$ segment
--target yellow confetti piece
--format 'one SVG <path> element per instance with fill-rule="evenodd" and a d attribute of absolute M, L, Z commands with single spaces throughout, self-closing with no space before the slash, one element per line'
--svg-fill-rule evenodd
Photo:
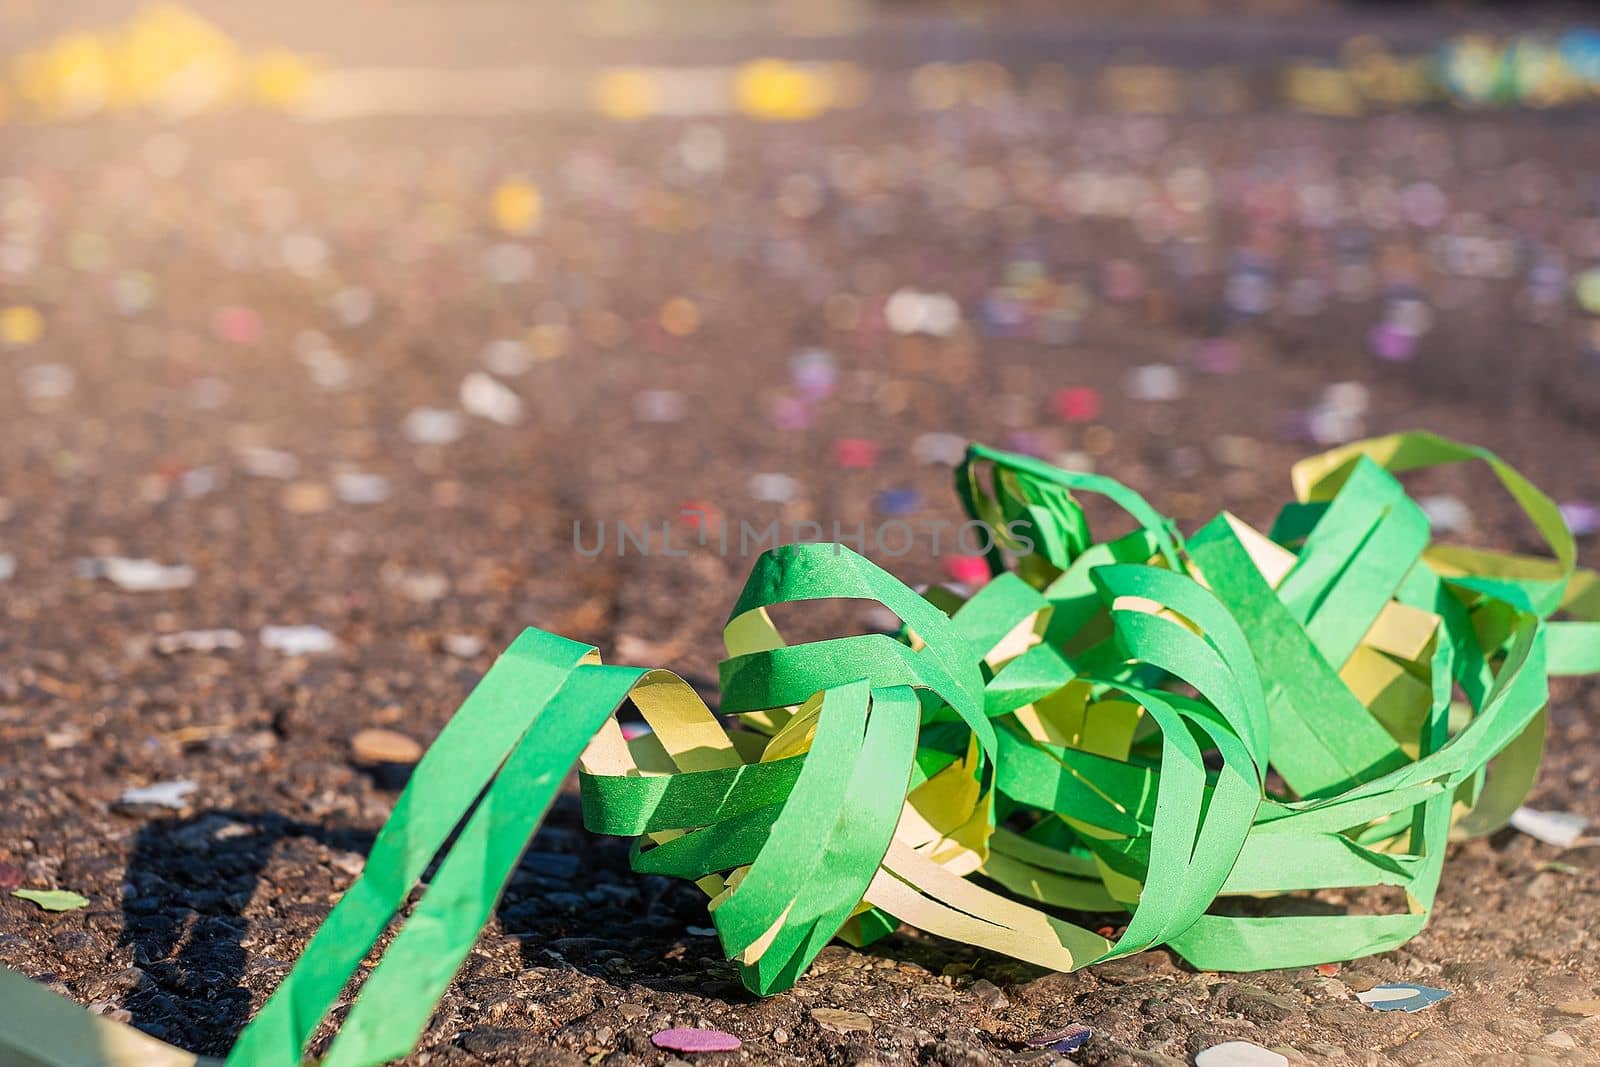
<path fill-rule="evenodd" d="M 32 307 L 19 305 L 0 309 L 0 343 L 10 346 L 21 346 L 35 343 L 42 335 L 44 327 L 44 319 L 41 313 Z"/>
<path fill-rule="evenodd" d="M 631 69 L 617 69 L 602 73 L 595 84 L 594 93 L 595 105 L 601 113 L 611 118 L 623 120 L 636 120 L 653 114 L 658 109 L 660 93 L 655 81 L 647 72 Z"/>
<path fill-rule="evenodd" d="M 514 234 L 526 234 L 536 229 L 541 221 L 543 209 L 542 196 L 538 188 L 526 179 L 518 178 L 502 182 L 495 192 L 493 198 L 493 212 L 497 225 L 504 231 Z"/>
<path fill-rule="evenodd" d="M 662 329 L 673 336 L 684 337 L 695 333 L 701 323 L 701 316 L 698 308 L 691 300 L 679 297 L 668 301 L 662 307 L 659 314 L 659 321 Z"/>
<path fill-rule="evenodd" d="M 776 59 L 761 59 L 743 65 L 735 72 L 734 89 L 736 105 L 741 112 L 755 118 L 780 121 L 811 118 L 823 112 L 829 104 L 831 95 L 826 79 L 818 73 L 788 62 Z"/>

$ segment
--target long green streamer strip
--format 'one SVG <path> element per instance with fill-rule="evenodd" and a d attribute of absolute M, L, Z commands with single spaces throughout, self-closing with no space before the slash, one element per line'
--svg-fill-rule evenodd
<path fill-rule="evenodd" d="M 1295 466 L 1295 495 L 1266 535 L 1223 513 L 1188 539 L 1137 494 L 1112 480 L 973 445 L 955 477 L 963 507 L 997 532 L 987 586 L 919 595 L 863 557 L 836 545 L 784 545 L 761 556 L 728 619 L 720 716 L 670 671 L 603 666 L 597 650 L 535 629 L 523 633 L 489 671 L 416 768 L 359 876 L 231 1052 L 230 1066 L 294 1067 L 323 1036 L 328 1067 L 364 1067 L 407 1055 L 496 907 L 522 853 L 575 764 L 588 828 L 636 838 L 634 868 L 692 880 L 704 890 L 726 953 L 758 995 L 789 988 L 832 937 L 863 945 L 903 924 L 1062 971 L 1165 944 L 1201 969 L 1250 970 L 1349 959 L 1401 945 L 1427 923 L 1450 839 L 1499 827 L 1532 787 L 1545 732 L 1548 676 L 1600 672 L 1600 580 L 1576 567 L 1576 546 L 1552 500 L 1489 452 L 1423 433 L 1362 441 Z M 1411 469 L 1467 461 L 1486 462 L 1547 544 L 1547 558 L 1432 543 L 1425 515 L 1394 476 Z M 195 1059 L 30 987 L 0 1003 L 0 1055 L 45 1066 Z M 839 598 L 879 602 L 905 624 L 899 638 L 875 633 L 787 644 L 767 609 Z M 1331 914 L 1306 892 L 1383 886 L 1403 891 L 1398 912 Z M 1133 534 L 1096 543 L 1075 493 L 1104 494 L 1138 522 Z M 396 927 L 331 1041 L 323 1024 L 390 927 Z M 614 713 L 631 702 L 652 730 L 626 741 Z"/>

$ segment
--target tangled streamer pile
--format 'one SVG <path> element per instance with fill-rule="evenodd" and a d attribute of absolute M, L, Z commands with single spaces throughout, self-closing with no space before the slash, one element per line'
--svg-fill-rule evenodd
<path fill-rule="evenodd" d="M 635 870 L 690 879 L 707 893 L 717 933 L 750 990 L 765 995 L 791 987 L 830 938 L 866 945 L 902 924 L 1055 970 L 1069 970 L 1165 944 L 1200 969 L 1253 970 L 1347 959 L 1398 947 L 1426 924 L 1450 839 L 1500 827 L 1532 786 L 1544 737 L 1549 675 L 1600 671 L 1600 584 L 1575 568 L 1574 542 L 1553 501 L 1490 453 L 1422 433 L 1357 442 L 1294 467 L 1295 496 L 1265 535 L 1225 512 L 1186 539 L 1141 497 L 1112 480 L 973 445 L 955 480 L 967 513 L 1003 533 L 989 557 L 994 578 L 968 597 L 940 587 L 921 596 L 858 554 L 830 544 L 783 545 L 760 557 L 726 624 L 719 716 L 675 673 L 603 664 L 595 648 L 529 629 L 499 659 L 421 761 L 357 879 L 234 1049 L 229 1064 L 292 1065 L 454 831 L 460 830 L 363 987 L 322 1062 L 331 1067 L 376 1064 L 408 1053 L 474 942 L 570 767 L 579 764 L 585 824 L 596 833 L 636 836 Z M 1394 474 L 1468 459 L 1485 461 L 1549 546 L 1548 559 L 1431 543 L 1428 520 Z M 900 635 L 870 634 L 787 645 L 767 609 L 835 597 L 877 602 L 902 620 Z M 1304 891 L 1397 886 L 1403 909 L 1339 915 Z M 1075 494 L 1104 494 L 1138 523 L 1132 534 L 1096 543 Z M 613 713 L 630 700 L 653 729 L 627 741 Z M 1126 913 L 1120 932 L 1089 916 L 1112 912 Z"/>

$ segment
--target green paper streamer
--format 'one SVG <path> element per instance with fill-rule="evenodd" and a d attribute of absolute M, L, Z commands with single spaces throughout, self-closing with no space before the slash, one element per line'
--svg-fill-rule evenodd
<path fill-rule="evenodd" d="M 842 545 L 783 545 L 760 556 L 728 620 L 720 719 L 675 674 L 602 665 L 595 648 L 527 630 L 486 675 L 419 764 L 358 878 L 232 1051 L 229 1065 L 296 1065 L 376 943 L 401 920 L 327 1051 L 329 1067 L 363 1067 L 406 1055 L 492 913 L 517 862 L 574 763 L 589 830 L 635 837 L 634 869 L 694 880 L 708 893 L 716 931 L 749 990 L 765 995 L 790 987 L 833 936 L 864 945 L 903 923 L 1047 967 L 1070 969 L 1165 944 L 1203 970 L 1252 970 L 1345 960 L 1398 947 L 1427 923 L 1449 840 L 1502 826 L 1532 785 L 1544 739 L 1548 676 L 1600 672 L 1600 580 L 1576 567 L 1575 543 L 1551 500 L 1489 452 L 1417 432 L 1357 442 L 1295 466 L 1295 495 L 1265 536 L 1224 513 L 1185 541 L 1171 521 L 1116 481 L 973 445 L 954 480 L 968 514 L 1000 532 L 988 559 L 994 579 L 971 595 L 943 588 L 922 596 Z M 1550 559 L 1431 543 L 1427 520 L 1395 474 L 1468 459 L 1487 463 L 1548 544 Z M 870 633 L 788 645 L 766 609 L 840 597 L 877 602 L 903 620 L 900 638 Z M 1398 887 L 1405 903 L 1394 913 L 1326 914 L 1307 891 Z M 1096 543 L 1075 494 L 1103 493 L 1137 521 L 1133 534 Z M 1059 911 L 1125 914 L 1115 939 L 1061 918 Z M 626 742 L 612 714 L 631 700 L 654 731 Z M 436 871 L 404 914 L 426 868 Z"/>

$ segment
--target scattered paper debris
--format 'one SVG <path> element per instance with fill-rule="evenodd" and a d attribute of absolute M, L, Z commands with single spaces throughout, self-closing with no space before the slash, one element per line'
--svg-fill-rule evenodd
<path fill-rule="evenodd" d="M 799 483 L 794 477 L 780 473 L 763 473 L 752 476 L 749 482 L 749 491 L 751 496 L 758 501 L 779 503 L 788 501 L 796 495 L 799 489 Z"/>
<path fill-rule="evenodd" d="M 1067 1054 L 1081 1049 L 1093 1037 L 1093 1030 L 1085 1024 L 1072 1024 L 1062 1029 L 1035 1034 L 1023 1040 L 1026 1045 L 1037 1048 L 1047 1047 L 1060 1054 Z"/>
<path fill-rule="evenodd" d="M 188 805 L 187 797 L 198 788 L 198 784 L 190 780 L 173 780 L 154 783 L 146 786 L 127 789 L 119 796 L 118 803 L 123 806 L 146 806 L 167 808 L 180 811 Z"/>
<path fill-rule="evenodd" d="M 323 627 L 315 625 L 294 625 L 288 626 L 268 625 L 261 628 L 259 636 L 263 646 L 290 656 L 332 652 L 338 648 L 337 639 Z"/>
<path fill-rule="evenodd" d="M 921 463 L 954 466 L 960 463 L 964 457 L 968 443 L 966 438 L 958 434 L 941 432 L 923 433 L 914 439 L 911 446 L 912 455 Z"/>
<path fill-rule="evenodd" d="M 156 592 L 180 590 L 192 586 L 197 575 L 192 567 L 185 565 L 166 566 L 151 560 L 119 557 L 94 557 L 80 560 L 78 564 L 79 576 L 90 579 L 103 578 L 127 592 Z"/>
<path fill-rule="evenodd" d="M 44 910 L 58 912 L 76 910 L 87 906 L 91 902 L 85 897 L 72 891 L 56 890 L 14 889 L 11 894 L 15 897 L 33 902 Z"/>
<path fill-rule="evenodd" d="M 653 1033 L 651 1040 L 657 1047 L 671 1051 L 694 1053 L 734 1051 L 741 1047 L 740 1038 L 719 1030 L 688 1028 L 673 1028 Z"/>
<path fill-rule="evenodd" d="M 1289 1067 L 1289 1059 L 1282 1054 L 1243 1040 L 1234 1040 L 1207 1048 L 1196 1055 L 1195 1060 L 1196 1067 Z"/>
<path fill-rule="evenodd" d="M 205 653 L 242 648 L 244 641 L 243 635 L 236 630 L 223 628 L 184 631 L 158 635 L 152 643 L 153 650 L 164 655 L 172 655 L 184 652 L 196 652 Z"/>
<path fill-rule="evenodd" d="M 15 576 L 17 566 L 15 556 L 5 553 L 0 553 L 0 582 L 8 581 Z"/>
<path fill-rule="evenodd" d="M 464 431 L 464 422 L 458 413 L 444 409 L 423 407 L 412 410 L 402 422 L 402 431 L 409 442 L 420 445 L 446 445 L 459 440 Z"/>
<path fill-rule="evenodd" d="M 1450 996 L 1450 991 L 1413 983 L 1394 983 L 1379 985 L 1357 994 L 1357 998 L 1364 1004 L 1377 1010 L 1413 1012 L 1424 1009 Z"/>
<path fill-rule="evenodd" d="M 688 413 L 688 403 L 683 394 L 673 390 L 647 390 L 637 394 L 634 399 L 635 416 L 642 422 L 653 423 L 669 423 L 679 421 Z"/>
<path fill-rule="evenodd" d="M 300 461 L 294 454 L 285 451 L 263 447 L 249 447 L 239 450 L 237 455 L 241 466 L 249 476 L 287 481 L 293 479 L 300 471 Z"/>
<path fill-rule="evenodd" d="M 468 413 L 502 425 L 517 425 L 523 418 L 523 404 L 519 396 L 507 386 L 484 372 L 473 372 L 464 379 L 460 388 L 459 398 L 462 406 Z"/>
<path fill-rule="evenodd" d="M 1563 848 L 1571 848 L 1579 841 L 1590 821 L 1586 816 L 1562 811 L 1548 811 L 1519 806 L 1508 820 L 1512 827 L 1544 843 Z"/>
<path fill-rule="evenodd" d="M 344 471 L 336 474 L 334 480 L 334 489 L 337 496 L 344 503 L 359 505 L 369 505 L 384 502 L 390 496 L 390 487 L 388 479 L 380 475 L 351 471 Z"/>
<path fill-rule="evenodd" d="M 1125 390 L 1132 399 L 1144 402 L 1164 402 L 1176 400 L 1184 394 L 1184 386 L 1181 373 L 1177 368 L 1167 364 L 1150 364 L 1133 368 L 1128 374 L 1125 381 Z"/>

